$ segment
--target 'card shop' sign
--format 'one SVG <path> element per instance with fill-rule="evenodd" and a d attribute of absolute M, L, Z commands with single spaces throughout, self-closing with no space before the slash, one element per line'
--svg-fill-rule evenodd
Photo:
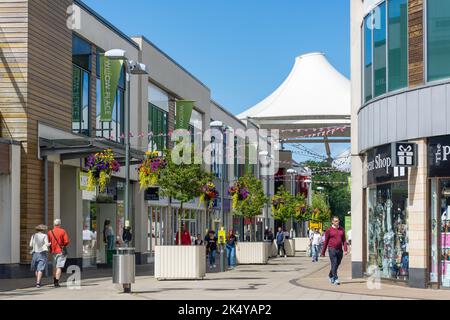
<path fill-rule="evenodd" d="M 432 177 L 446 177 L 450 176 L 450 136 L 440 136 L 438 137 L 429 138 L 428 143 L 428 154 L 429 176 Z"/>

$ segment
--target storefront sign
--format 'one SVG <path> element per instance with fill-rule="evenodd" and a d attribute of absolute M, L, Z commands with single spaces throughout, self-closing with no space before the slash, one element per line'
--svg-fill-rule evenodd
<path fill-rule="evenodd" d="M 159 187 L 152 187 L 145 190 L 145 192 L 144 197 L 146 201 L 158 201 L 160 200 L 159 195 Z"/>
<path fill-rule="evenodd" d="M 429 139 L 428 144 L 428 157 L 429 173 L 429 177 L 446 177 L 450 176 L 450 136 L 442 136 L 438 137 L 434 137 Z"/>
<path fill-rule="evenodd" d="M 95 191 L 95 188 L 89 188 L 88 185 L 89 174 L 86 172 L 79 171 L 79 188 L 80 190 L 89 191 Z"/>
<path fill-rule="evenodd" d="M 393 166 L 404 167 L 413 167 L 417 165 L 417 145 L 413 143 L 393 143 L 392 146 L 393 162 Z"/>
<path fill-rule="evenodd" d="M 0 174 L 10 174 L 10 145 L 6 144 L 0 144 Z"/>
<path fill-rule="evenodd" d="M 373 149 L 367 153 L 368 160 L 366 169 L 367 171 L 367 180 L 369 185 L 374 184 L 395 180 L 403 180 L 407 179 L 407 168 L 403 167 L 394 166 L 394 161 L 391 154 L 392 152 L 392 148 L 390 144 Z"/>
<path fill-rule="evenodd" d="M 100 121 L 105 122 L 111 122 L 112 118 L 113 108 L 117 91 L 118 86 L 120 79 L 123 62 L 122 60 L 113 60 L 109 59 L 102 54 L 100 57 L 100 74 L 101 86 L 100 109 Z"/>

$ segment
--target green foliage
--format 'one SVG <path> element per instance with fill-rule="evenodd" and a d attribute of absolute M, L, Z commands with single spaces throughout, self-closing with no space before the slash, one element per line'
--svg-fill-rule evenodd
<path fill-rule="evenodd" d="M 347 182 L 350 175 L 350 173 L 344 172 L 340 172 L 331 170 L 332 166 L 326 162 L 307 161 L 304 165 L 316 171 L 313 176 L 313 190 L 317 191 L 317 187 L 323 187 L 322 193 L 324 194 L 329 206 L 331 213 L 329 214 L 338 216 L 342 219 L 350 211 L 351 205 L 351 195 L 347 183 L 342 184 L 342 182 Z M 321 181 L 326 183 L 315 183 L 314 181 Z"/>
<path fill-rule="evenodd" d="M 315 222 L 322 222 L 329 221 L 331 217 L 331 211 L 327 202 L 326 197 L 324 194 L 319 193 L 315 192 L 312 197 L 312 213 L 311 220 Z"/>
<path fill-rule="evenodd" d="M 201 164 L 194 164 L 194 154 L 192 151 L 191 160 L 191 164 L 184 164 L 186 163 L 178 164 L 174 163 L 171 157 L 171 151 L 166 151 L 167 166 L 163 170 L 158 183 L 160 187 L 160 193 L 161 195 L 179 200 L 182 204 L 192 200 L 200 196 L 202 186 L 204 185 L 212 179 L 211 175 L 202 169 Z"/>
<path fill-rule="evenodd" d="M 234 215 L 246 218 L 252 218 L 261 214 L 261 212 L 267 202 L 267 199 L 264 192 L 262 181 L 258 179 L 252 175 L 246 175 L 238 179 L 238 183 L 239 183 L 248 190 L 248 197 L 238 202 L 234 211 Z"/>
<path fill-rule="evenodd" d="M 280 221 L 284 223 L 293 217 L 297 221 L 309 221 L 311 214 L 311 209 L 307 206 L 307 202 L 305 198 L 302 194 L 298 194 L 294 196 L 289 192 L 282 186 L 272 200 L 272 210 L 274 219 Z"/>
<path fill-rule="evenodd" d="M 294 204 L 294 198 L 291 193 L 286 191 L 284 187 L 282 186 L 272 199 L 272 210 L 274 219 L 284 223 L 290 219 L 293 215 L 295 211 Z"/>
<path fill-rule="evenodd" d="M 297 194 L 294 200 L 295 202 L 295 212 L 294 217 L 296 221 L 302 222 L 311 220 L 311 217 L 312 211 L 310 206 L 308 206 L 307 201 L 304 196 L 305 195 L 298 193 L 300 194 Z"/>

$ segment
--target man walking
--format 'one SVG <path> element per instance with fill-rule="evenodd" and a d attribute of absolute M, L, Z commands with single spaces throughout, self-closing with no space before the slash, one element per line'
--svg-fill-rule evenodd
<path fill-rule="evenodd" d="M 347 244 L 344 229 L 340 227 L 340 219 L 336 216 L 332 218 L 332 226 L 326 231 L 325 236 L 325 242 L 322 251 L 321 256 L 325 258 L 325 253 L 328 246 L 328 251 L 330 259 L 331 265 L 331 269 L 329 275 L 329 279 L 330 283 L 337 285 L 341 285 L 338 279 L 338 269 L 343 257 L 343 253 L 347 254 Z"/>
<path fill-rule="evenodd" d="M 54 219 L 54 228 L 48 232 L 48 237 L 51 247 L 51 253 L 53 254 L 54 282 L 54 287 L 60 287 L 59 282 L 61 275 L 67 259 L 67 247 L 70 243 L 68 235 L 66 231 L 61 228 L 61 219 Z"/>
<path fill-rule="evenodd" d="M 286 237 L 286 236 L 281 227 L 279 227 L 278 230 L 278 232 L 276 236 L 276 240 L 278 248 L 278 254 L 281 258 L 282 255 L 280 253 L 282 249 L 283 253 L 283 254 L 285 258 L 287 257 L 284 245 Z"/>

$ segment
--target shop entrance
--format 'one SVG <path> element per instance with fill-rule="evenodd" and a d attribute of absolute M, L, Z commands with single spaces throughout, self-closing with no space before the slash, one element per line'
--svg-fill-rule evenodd
<path fill-rule="evenodd" d="M 431 181 L 431 264 L 430 283 L 439 283 L 439 287 L 450 288 L 450 205 L 450 178 L 444 179 L 436 179 Z"/>

